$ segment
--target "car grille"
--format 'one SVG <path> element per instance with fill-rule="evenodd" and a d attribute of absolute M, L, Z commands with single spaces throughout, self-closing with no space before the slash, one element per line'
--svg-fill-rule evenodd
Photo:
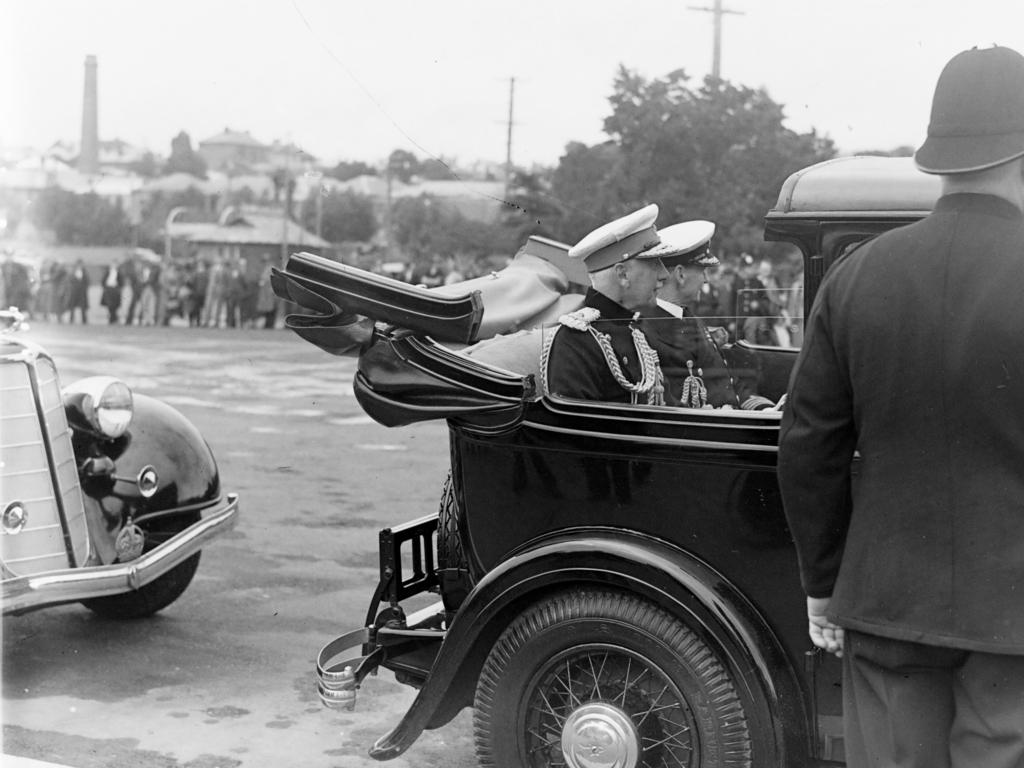
<path fill-rule="evenodd" d="M 14 535 L 0 529 L 0 555 L 5 571 L 19 577 L 86 564 L 89 553 L 88 534 L 81 488 L 55 366 L 48 357 L 34 356 L 30 359 L 0 363 L 0 502 L 5 510 L 11 502 L 20 502 L 26 513 L 26 525 Z"/>

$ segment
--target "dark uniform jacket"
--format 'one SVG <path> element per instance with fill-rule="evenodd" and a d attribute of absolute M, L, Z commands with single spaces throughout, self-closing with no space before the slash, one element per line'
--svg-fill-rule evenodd
<path fill-rule="evenodd" d="M 550 331 L 555 333 L 548 360 L 548 382 L 551 393 L 565 397 L 627 403 L 631 402 L 631 394 L 616 381 L 597 342 L 589 332 L 562 326 Z M 631 320 L 635 314 L 592 288 L 587 291 L 584 305 L 600 311 L 600 319 L 591 324 L 594 329 L 608 335 L 623 373 L 629 382 L 636 383 L 641 376 L 638 356 L 631 333 Z M 645 396 L 640 396 L 640 402 L 646 402 Z"/>
<path fill-rule="evenodd" d="M 708 328 L 702 319 L 693 315 L 687 307 L 682 307 L 684 317 L 678 318 L 658 305 L 645 313 L 643 328 L 652 347 L 658 352 L 665 378 L 666 402 L 673 405 L 680 404 L 684 382 L 689 373 L 687 362 L 693 362 L 693 371 L 696 376 L 698 368 L 707 390 L 707 403 L 715 407 L 726 405 L 737 407 L 753 392 L 745 378 L 735 378 L 726 359 L 711 337 Z"/>
<path fill-rule="evenodd" d="M 932 214 L 920 222 L 884 234 L 837 262 L 824 280 L 808 320 L 806 339 L 792 376 L 780 434 L 779 478 L 787 516 L 797 546 L 804 588 L 812 597 L 832 596 L 830 614 L 836 623 L 868 633 L 937 645 L 1001 653 L 1024 654 L 1024 218 L 1015 206 L 995 196 L 955 193 L 941 198 Z M 850 472 L 855 448 L 861 457 Z"/>

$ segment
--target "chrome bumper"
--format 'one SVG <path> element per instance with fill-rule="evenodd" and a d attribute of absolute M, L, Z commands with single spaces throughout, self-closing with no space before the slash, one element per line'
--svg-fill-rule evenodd
<path fill-rule="evenodd" d="M 389 651 L 392 655 L 406 643 L 443 642 L 446 633 L 444 629 L 428 628 L 439 623 L 439 618 L 443 613 L 443 605 L 439 601 L 408 616 L 404 626 L 365 627 L 353 630 L 336 638 L 321 648 L 316 661 L 317 691 L 322 704 L 329 708 L 342 708 L 350 711 L 355 708 L 357 691 L 365 677 L 384 665 Z M 360 655 L 356 654 L 356 649 L 370 652 Z"/>
<path fill-rule="evenodd" d="M 224 502 L 200 520 L 161 545 L 130 562 L 63 570 L 4 580 L 0 594 L 3 615 L 23 612 L 44 606 L 124 593 L 137 589 L 158 578 L 197 552 L 211 539 L 233 528 L 237 521 L 238 511 L 238 494 L 228 494 Z"/>
<path fill-rule="evenodd" d="M 365 645 L 371 641 L 370 628 L 364 627 L 347 633 L 337 638 L 323 647 L 318 655 L 316 669 L 318 682 L 317 689 L 321 701 L 327 708 L 343 708 L 350 711 L 354 709 L 356 701 L 356 692 L 361 682 L 369 672 L 374 671 L 379 664 L 381 655 L 380 649 L 366 656 L 352 656 L 354 649 Z M 338 657 L 344 657 L 344 661 L 339 661 Z"/>

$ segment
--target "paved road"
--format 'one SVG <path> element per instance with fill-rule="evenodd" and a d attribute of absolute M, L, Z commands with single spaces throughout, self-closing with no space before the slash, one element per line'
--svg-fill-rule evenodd
<path fill-rule="evenodd" d="M 299 765 L 316 768 L 380 765 L 365 756 L 369 745 L 398 721 L 415 694 L 386 672 L 364 684 L 355 713 L 328 711 L 316 699 L 313 666 L 317 649 L 337 632 L 360 625 L 377 572 L 376 533 L 379 528 L 433 511 L 447 467 L 447 441 L 443 423 L 388 430 L 365 418 L 350 392 L 355 361 L 333 358 L 283 332 L 64 326 L 37 324 L 29 334 L 55 354 L 64 383 L 84 374 L 103 373 L 121 376 L 140 392 L 162 397 L 199 425 L 218 457 L 224 488 L 242 494 L 242 515 L 238 528 L 206 549 L 196 578 L 183 597 L 156 618 L 134 622 L 106 621 L 75 604 L 3 620 L 2 718 L 5 753 L 82 768 L 220 768 Z M 464 712 L 447 727 L 425 734 L 409 752 L 388 766 L 467 768 L 474 765 L 469 712 Z"/>

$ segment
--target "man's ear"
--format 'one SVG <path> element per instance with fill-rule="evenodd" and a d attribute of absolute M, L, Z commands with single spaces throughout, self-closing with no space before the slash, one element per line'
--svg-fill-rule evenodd
<path fill-rule="evenodd" d="M 621 262 L 614 265 L 613 269 L 615 270 L 616 278 L 624 285 L 628 284 L 629 280 L 629 275 L 628 262 Z"/>

